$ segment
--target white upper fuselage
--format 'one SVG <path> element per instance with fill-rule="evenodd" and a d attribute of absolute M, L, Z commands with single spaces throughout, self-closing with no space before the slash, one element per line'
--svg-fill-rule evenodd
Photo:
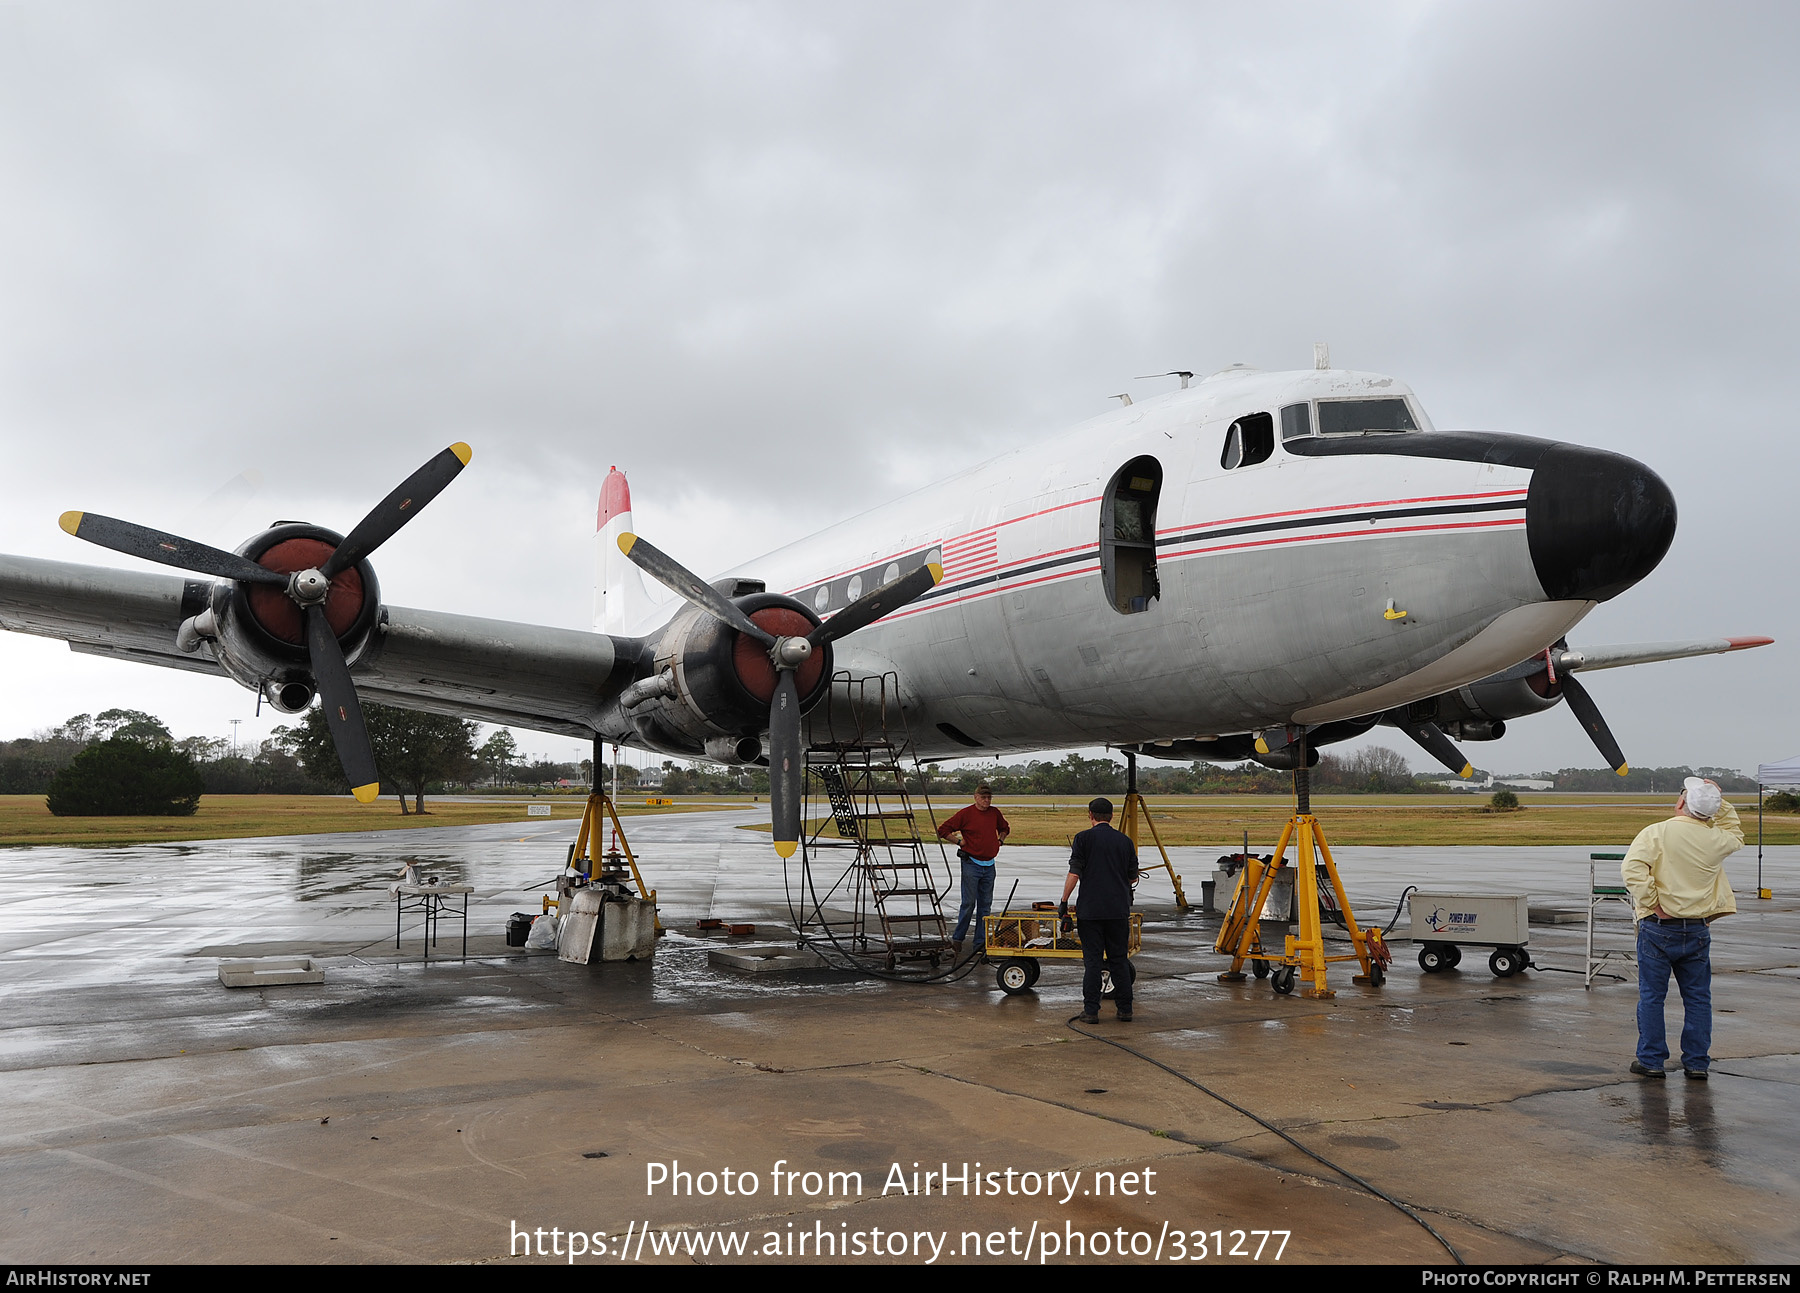
<path fill-rule="evenodd" d="M 1408 388 L 1389 377 L 1336 370 L 1271 373 L 1230 369 L 1185 389 L 1119 408 L 730 570 L 800 599 L 826 618 L 862 592 L 927 560 L 942 560 L 945 580 L 927 596 L 837 644 L 837 668 L 898 674 L 912 738 L 921 753 L 951 754 L 1210 736 L 1360 716 L 1461 685 L 1526 657 L 1562 636 L 1594 603 L 1547 600 L 1525 543 L 1525 502 L 1531 471 L 1492 463 L 1403 456 L 1296 457 L 1280 443 L 1281 409 L 1356 398 L 1404 399 L 1419 430 L 1432 429 Z M 1130 556 L 1102 545 L 1103 503 L 1123 466 L 1152 458 L 1161 475 L 1154 506 L 1156 594 L 1132 600 L 1103 578 L 1103 564 Z M 1227 431 L 1240 419 L 1263 414 L 1276 428 L 1267 460 L 1222 466 Z"/>

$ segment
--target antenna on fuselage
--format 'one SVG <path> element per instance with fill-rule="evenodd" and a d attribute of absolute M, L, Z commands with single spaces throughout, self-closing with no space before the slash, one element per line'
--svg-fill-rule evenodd
<path fill-rule="evenodd" d="M 1194 371 L 1184 370 L 1174 370 L 1165 373 L 1139 376 L 1134 380 L 1150 380 L 1165 376 L 1176 376 L 1180 378 L 1181 389 L 1187 389 L 1194 375 Z"/>
<path fill-rule="evenodd" d="M 1109 397 L 1120 400 L 1123 406 L 1130 406 L 1133 402 L 1129 394 L 1125 393 L 1119 393 Z"/>
<path fill-rule="evenodd" d="M 1328 342 L 1315 342 L 1313 347 L 1314 357 L 1314 370 L 1326 370 L 1330 369 L 1329 349 Z"/>

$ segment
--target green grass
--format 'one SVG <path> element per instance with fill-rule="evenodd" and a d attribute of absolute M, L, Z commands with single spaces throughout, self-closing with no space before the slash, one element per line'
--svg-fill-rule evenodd
<path fill-rule="evenodd" d="M 1672 796 L 1521 794 L 1519 810 L 1491 811 L 1485 797 L 1453 795 L 1315 795 L 1311 803 L 1329 844 L 1348 846 L 1591 845 L 1598 849 L 1626 846 L 1641 828 L 1674 814 Z M 1270 852 L 1293 809 L 1292 796 L 1146 796 L 1155 829 L 1164 846 L 1217 847 L 1221 853 L 1239 849 L 1246 829 L 1254 851 Z M 1013 827 L 1008 843 L 1019 845 L 1063 845 L 1088 825 L 1084 797 L 1067 796 L 1016 799 L 997 803 Z M 1765 842 L 1775 844 L 1800 843 L 1800 817 L 1770 815 L 1765 820 Z M 1749 840 L 1755 839 L 1755 799 L 1733 796 Z M 933 801 L 940 820 L 960 806 L 960 800 Z M 1140 826 L 1139 843 L 1149 845 L 1149 832 Z"/>
<path fill-rule="evenodd" d="M 343 796 L 204 796 L 194 817 L 53 817 L 42 796 L 0 796 L 0 845 L 71 845 L 84 846 L 503 823 L 524 827 L 579 818 L 586 800 L 579 796 L 545 796 L 532 802 L 551 806 L 551 819 L 527 817 L 525 802 L 452 802 L 427 798 L 427 815 L 401 816 L 393 797 L 365 807 Z M 1641 828 L 1672 814 L 1673 800 L 1667 796 L 1521 794 L 1521 810 L 1491 812 L 1484 797 L 1439 795 L 1315 795 L 1313 807 L 1330 844 L 1349 846 L 1571 845 L 1622 849 Z M 1147 796 L 1154 825 L 1164 844 L 1236 851 L 1247 829 L 1255 851 L 1270 852 L 1294 806 L 1290 796 Z M 1011 844 L 1062 845 L 1087 825 L 1084 796 L 1014 798 L 1000 804 L 1012 825 Z M 647 807 L 639 794 L 621 798 L 620 815 L 701 811 L 715 807 L 768 808 L 745 797 L 691 796 L 666 807 Z M 1800 817 L 1771 814 L 1765 820 L 1766 843 L 1800 844 Z M 1734 796 L 1749 839 L 1755 839 L 1755 799 Z M 932 801 L 940 821 L 963 804 L 960 797 Z M 748 829 L 769 830 L 766 821 Z"/>
<path fill-rule="evenodd" d="M 525 802 L 450 802 L 426 797 L 426 814 L 401 816 L 396 799 L 388 797 L 364 806 L 347 797 L 287 795 L 203 796 L 196 814 L 184 817 L 54 817 L 40 794 L 0 796 L 0 845 L 57 845 L 100 846 L 155 842 L 418 828 L 493 823 L 535 826 L 547 820 L 579 820 L 586 802 L 581 796 L 544 797 L 534 802 L 551 805 L 551 818 L 527 817 Z M 638 797 L 620 799 L 620 816 L 691 811 L 711 806 L 703 802 L 651 808 Z"/>

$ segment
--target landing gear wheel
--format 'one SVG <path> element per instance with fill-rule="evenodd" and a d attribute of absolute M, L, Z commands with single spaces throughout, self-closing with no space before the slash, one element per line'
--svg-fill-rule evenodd
<path fill-rule="evenodd" d="M 1497 977 L 1504 978 L 1513 976 L 1525 968 L 1527 957 L 1521 948 L 1502 947 L 1495 950 L 1489 958 L 1490 971 Z"/>
<path fill-rule="evenodd" d="M 1272 985 L 1275 992 L 1282 995 L 1288 995 L 1293 992 L 1296 979 L 1296 968 L 1292 966 L 1284 966 L 1273 974 Z"/>
<path fill-rule="evenodd" d="M 1420 967 L 1427 973 L 1436 973 L 1449 969 L 1454 962 L 1448 957 L 1446 945 L 1432 943 L 1422 947 L 1418 956 Z"/>
<path fill-rule="evenodd" d="M 1035 960 L 1026 958 L 1012 958 L 1000 962 L 996 972 L 997 985 L 1008 995 L 1016 995 L 1029 991 L 1038 978 L 1039 970 Z"/>
<path fill-rule="evenodd" d="M 1253 960 L 1251 963 L 1254 976 L 1258 979 L 1268 978 L 1270 972 L 1269 966 L 1266 961 L 1260 960 Z"/>

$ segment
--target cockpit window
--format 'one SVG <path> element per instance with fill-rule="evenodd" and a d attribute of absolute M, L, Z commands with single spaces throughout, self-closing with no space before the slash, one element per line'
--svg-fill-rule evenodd
<path fill-rule="evenodd" d="M 1415 431 L 1418 427 L 1405 400 L 1400 398 L 1381 398 L 1377 399 L 1325 400 L 1318 401 L 1318 421 L 1320 434 L 1328 435 Z"/>
<path fill-rule="evenodd" d="M 1243 416 L 1231 424 L 1222 447 L 1221 466 L 1228 470 L 1265 461 L 1274 453 L 1274 425 L 1272 417 L 1265 412 Z"/>
<path fill-rule="evenodd" d="M 1300 403 L 1283 407 L 1280 411 L 1281 421 L 1281 437 L 1283 441 L 1312 434 L 1310 411 L 1310 404 Z"/>

